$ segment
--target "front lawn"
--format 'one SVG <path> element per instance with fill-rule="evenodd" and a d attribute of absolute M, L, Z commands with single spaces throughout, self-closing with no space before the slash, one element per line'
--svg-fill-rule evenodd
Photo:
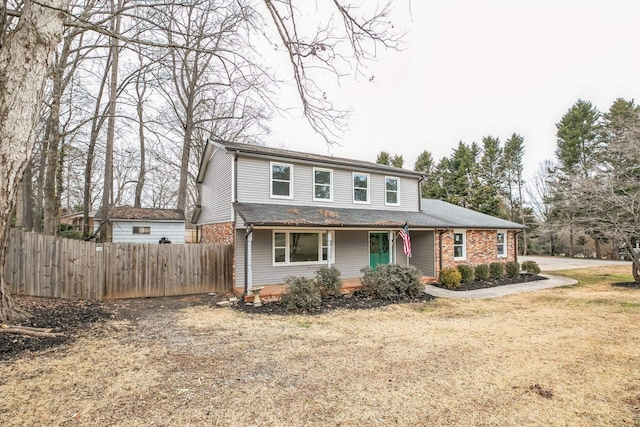
<path fill-rule="evenodd" d="M 209 303 L 173 305 L 152 300 L 105 302 L 103 310 L 113 309 L 114 319 L 94 325 L 88 333 L 61 347 L 20 356 L 0 363 L 0 426 L 41 425 L 317 425 L 439 425 L 463 426 L 534 425 L 640 425 L 640 291 L 610 286 L 628 273 L 617 267 L 562 273 L 579 279 L 579 285 L 482 300 L 442 299 L 363 310 L 337 310 L 317 315 L 273 315 L 251 314 Z"/>

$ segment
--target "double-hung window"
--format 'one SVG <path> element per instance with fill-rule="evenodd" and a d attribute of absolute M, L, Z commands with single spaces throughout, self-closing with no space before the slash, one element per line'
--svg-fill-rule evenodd
<path fill-rule="evenodd" d="M 273 265 L 306 264 L 320 263 L 327 261 L 328 253 L 328 241 L 326 232 L 300 232 L 274 231 L 273 236 Z"/>
<path fill-rule="evenodd" d="M 134 226 L 133 229 L 133 233 L 131 234 L 144 234 L 149 235 L 150 233 L 150 227 L 146 227 Z"/>
<path fill-rule="evenodd" d="M 454 231 L 453 235 L 454 239 L 453 245 L 454 251 L 454 260 L 466 260 L 466 231 Z"/>
<path fill-rule="evenodd" d="M 502 258 L 507 256 L 507 249 L 506 232 L 501 230 L 497 232 L 497 254 L 499 258 Z"/>
<path fill-rule="evenodd" d="M 370 181 L 370 175 L 365 173 L 361 173 L 353 172 L 353 203 L 370 203 L 369 192 L 370 194 L 370 189 L 369 185 Z"/>
<path fill-rule="evenodd" d="M 273 162 L 270 162 L 270 184 L 271 188 L 270 193 L 270 198 L 280 198 L 293 199 L 293 165 Z"/>
<path fill-rule="evenodd" d="M 393 205 L 397 206 L 400 205 L 399 182 L 399 178 L 393 177 L 388 177 L 388 175 L 385 179 L 385 205 Z"/>
<path fill-rule="evenodd" d="M 313 201 L 333 201 L 333 171 L 329 169 L 314 168 L 313 169 L 314 188 L 313 189 Z"/>

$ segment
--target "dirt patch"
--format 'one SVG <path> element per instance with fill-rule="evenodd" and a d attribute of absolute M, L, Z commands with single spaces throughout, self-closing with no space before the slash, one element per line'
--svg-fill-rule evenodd
<path fill-rule="evenodd" d="M 469 283 L 461 284 L 458 288 L 450 289 L 435 282 L 433 285 L 439 288 L 457 291 L 466 291 L 491 288 L 496 287 L 521 283 L 538 281 L 543 280 L 547 280 L 547 278 L 541 276 L 529 274 L 522 274 L 517 278 L 504 278 L 496 280 L 476 281 Z"/>
<path fill-rule="evenodd" d="M 61 299 L 15 296 L 14 301 L 17 306 L 25 310 L 30 315 L 25 319 L 10 324 L 14 325 L 52 329 L 52 332 L 65 334 L 64 336 L 50 337 L 38 337 L 16 334 L 0 333 L 0 360 L 9 360 L 25 354 L 32 354 L 69 345 L 80 335 L 98 334 L 99 330 L 94 327 L 108 320 L 126 320 L 134 324 L 150 311 L 174 311 L 193 306 L 204 305 L 213 306 L 223 298 L 217 295 L 197 295 L 184 297 L 101 301 L 71 300 Z"/>

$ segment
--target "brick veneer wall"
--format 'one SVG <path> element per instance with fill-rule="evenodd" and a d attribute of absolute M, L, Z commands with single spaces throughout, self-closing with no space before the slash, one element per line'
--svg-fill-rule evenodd
<path fill-rule="evenodd" d="M 224 222 L 226 223 L 208 224 L 202 225 L 202 243 L 227 244 L 234 244 L 234 239 L 235 227 L 234 222 Z"/>
<path fill-rule="evenodd" d="M 453 231 L 449 231 L 442 234 L 442 264 L 444 268 L 453 267 L 462 264 L 472 265 L 485 264 L 498 261 L 502 262 L 515 261 L 515 232 L 511 230 L 507 231 L 507 257 L 498 258 L 497 251 L 497 230 L 466 230 L 466 259 L 458 261 L 454 260 L 453 251 Z M 439 232 L 436 231 L 436 265 L 437 275 L 439 275 Z"/>

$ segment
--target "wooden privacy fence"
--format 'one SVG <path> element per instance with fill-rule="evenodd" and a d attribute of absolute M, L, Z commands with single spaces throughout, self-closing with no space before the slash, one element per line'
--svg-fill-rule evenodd
<path fill-rule="evenodd" d="M 232 245 L 198 244 L 163 244 L 95 243 L 11 230 L 4 271 L 6 281 L 12 293 L 23 295 L 95 300 L 125 298 L 173 296 L 213 292 L 232 292 L 233 250 Z"/>

